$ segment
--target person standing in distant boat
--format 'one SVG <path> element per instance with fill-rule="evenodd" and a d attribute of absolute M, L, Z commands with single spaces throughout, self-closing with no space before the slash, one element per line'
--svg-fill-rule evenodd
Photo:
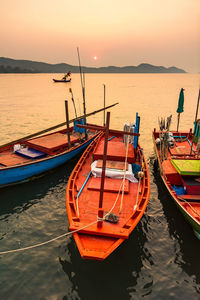
<path fill-rule="evenodd" d="M 71 75 L 71 71 L 70 70 L 67 74 L 66 73 L 62 79 L 65 81 L 67 80 L 65 79 Z"/>

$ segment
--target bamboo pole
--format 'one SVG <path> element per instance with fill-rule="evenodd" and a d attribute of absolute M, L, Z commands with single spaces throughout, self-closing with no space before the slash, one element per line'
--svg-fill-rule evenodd
<path fill-rule="evenodd" d="M 106 89 L 105 84 L 103 84 L 104 88 L 104 108 L 105 106 L 105 101 L 106 93 Z M 103 124 L 105 127 L 105 109 L 104 112 L 104 120 Z"/>
<path fill-rule="evenodd" d="M 26 136 L 16 140 L 14 140 L 5 144 L 1 145 L 0 148 L 8 146 L 13 144 L 18 143 L 23 141 L 37 136 L 56 129 L 58 128 L 66 125 L 66 121 L 64 122 L 63 122 L 54 126 L 48 128 L 37 132 Z M 105 109 L 108 109 L 118 104 L 118 102 L 111 105 L 106 107 L 107 108 L 102 108 L 100 109 L 87 114 L 86 116 L 88 117 L 94 114 L 101 112 Z M 85 116 L 83 115 L 76 118 L 69 120 L 69 124 L 74 122 L 75 121 L 82 119 Z"/>
<path fill-rule="evenodd" d="M 178 113 L 177 120 L 177 131 L 178 133 L 179 125 L 180 117 L 180 113 Z"/>
<path fill-rule="evenodd" d="M 72 147 L 71 146 L 70 138 L 70 134 L 69 119 L 68 106 L 68 102 L 66 99 L 65 103 L 66 117 L 67 130 L 68 142 L 68 148 Z"/>
<path fill-rule="evenodd" d="M 193 135 L 191 146 L 190 155 L 192 154 L 193 145 L 194 141 L 195 134 L 197 126 L 196 122 L 197 122 L 198 111 L 199 107 L 200 95 L 200 90 L 199 88 L 198 100 L 197 101 L 197 105 L 195 119 L 195 125 Z M 197 142 L 198 144 L 198 141 Z"/>
<path fill-rule="evenodd" d="M 117 130 L 111 129 L 109 129 L 109 132 L 113 134 L 120 134 L 120 135 L 124 134 L 128 135 L 126 134 L 133 136 L 140 136 L 140 134 L 139 133 L 124 131 Z M 105 127 L 103 126 L 88 125 L 84 125 L 78 124 L 76 126 L 81 128 L 85 128 L 93 130 L 100 130 L 105 131 Z"/>
<path fill-rule="evenodd" d="M 85 97 L 85 75 L 86 74 L 82 73 L 81 61 L 80 60 L 79 48 L 77 46 L 77 52 L 78 56 L 79 66 L 81 81 L 82 90 L 83 100 L 83 110 L 85 123 L 86 125 L 86 112 Z M 85 128 L 85 136 L 86 140 L 88 138 L 87 131 Z"/>
<path fill-rule="evenodd" d="M 196 111 L 195 122 L 197 121 L 198 111 L 199 107 L 200 95 L 200 88 L 199 91 L 198 98 Z"/>
<path fill-rule="evenodd" d="M 69 92 L 71 93 L 71 99 L 73 103 L 75 114 L 76 119 L 77 117 L 77 113 L 74 99 L 72 90 L 73 89 L 69 88 Z"/>

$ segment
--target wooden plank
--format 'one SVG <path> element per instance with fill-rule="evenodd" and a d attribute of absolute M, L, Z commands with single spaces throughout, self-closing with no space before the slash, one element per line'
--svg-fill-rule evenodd
<path fill-rule="evenodd" d="M 29 162 L 32 160 L 18 155 L 12 152 L 7 152 L 0 155 L 0 164 L 1 164 L 5 167 L 7 167 L 15 165 L 21 165 L 25 163 L 25 162 Z"/>
<path fill-rule="evenodd" d="M 83 233 L 95 235 L 106 236 L 110 237 L 119 238 L 128 239 L 129 235 L 129 231 L 127 229 L 119 227 L 117 224 L 112 224 L 107 222 L 103 222 L 103 226 L 101 228 L 97 227 L 97 224 L 92 225 L 86 228 L 83 227 L 85 227 L 87 224 L 77 222 L 73 222 L 70 226 L 70 231 L 80 229 L 80 230 L 79 233 Z M 85 228 L 84 229 L 82 229 L 81 228 Z"/>
<path fill-rule="evenodd" d="M 124 162 L 126 157 L 126 150 L 125 145 L 123 142 L 119 143 L 119 142 L 110 141 L 108 144 L 107 155 L 107 159 L 110 160 L 115 161 L 119 161 Z M 101 141 L 98 146 L 95 150 L 93 154 L 93 159 L 96 160 L 101 160 L 103 156 L 103 148 L 104 144 L 103 141 Z M 132 144 L 129 144 L 129 147 L 127 157 L 127 162 L 129 163 L 133 163 L 135 159 L 134 154 L 134 152 Z"/>
<path fill-rule="evenodd" d="M 123 179 L 119 179 L 105 178 L 104 192 L 113 192 L 118 193 L 121 186 L 122 180 Z M 98 178 L 92 177 L 87 188 L 89 190 L 94 190 L 99 191 L 100 189 L 100 182 L 101 178 Z M 124 193 L 128 193 L 129 191 L 129 182 L 126 178 L 124 188 Z M 121 190 L 120 192 L 122 192 Z"/>
<path fill-rule="evenodd" d="M 55 151 L 68 146 L 68 140 L 67 135 L 60 133 L 55 133 L 50 135 L 36 138 L 28 141 L 25 143 L 29 146 L 33 148 L 46 153 L 51 154 Z M 70 137 L 71 143 L 72 144 L 79 141 L 79 140 L 76 135 L 75 138 L 72 134 Z"/>
<path fill-rule="evenodd" d="M 124 170 L 125 164 L 124 162 L 119 161 L 115 161 L 107 160 L 106 163 L 106 168 L 113 169 L 115 169 Z M 96 167 L 98 168 L 102 168 L 102 164 L 103 162 L 102 160 L 98 160 L 97 163 Z M 126 165 L 126 170 L 128 170 L 128 165 Z"/>
<path fill-rule="evenodd" d="M 178 197 L 179 200 L 194 201 L 200 202 L 200 195 L 189 195 L 188 194 L 179 196 Z"/>

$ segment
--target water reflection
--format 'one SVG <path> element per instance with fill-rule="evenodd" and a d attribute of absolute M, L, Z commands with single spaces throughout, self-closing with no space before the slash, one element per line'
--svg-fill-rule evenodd
<path fill-rule="evenodd" d="M 146 235 L 143 229 L 143 224 L 147 222 L 146 221 L 140 222 L 128 240 L 126 241 L 105 260 L 100 262 L 96 261 L 83 260 L 80 255 L 73 239 L 71 239 L 67 247 L 62 249 L 63 254 L 59 257 L 59 261 L 68 279 L 73 285 L 73 295 L 80 297 L 77 299 L 130 299 L 130 294 L 136 289 L 137 281 L 140 275 L 143 262 L 149 255 L 147 249 L 145 249 L 144 245 L 146 241 Z M 67 299 L 71 295 L 67 294 L 63 299 Z"/>
<path fill-rule="evenodd" d="M 33 205 L 37 203 L 47 195 L 51 191 L 56 189 L 58 194 L 59 190 L 66 189 L 67 182 L 70 175 L 72 171 L 80 156 L 78 156 L 66 164 L 39 176 L 33 180 L 29 182 L 8 187 L 1 189 L 0 214 L 0 216 L 4 215 L 5 216 L 9 214 L 15 213 L 19 213 L 28 209 Z"/>

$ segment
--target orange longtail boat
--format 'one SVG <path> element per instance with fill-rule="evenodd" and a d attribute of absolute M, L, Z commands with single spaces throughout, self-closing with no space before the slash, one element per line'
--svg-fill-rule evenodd
<path fill-rule="evenodd" d="M 66 192 L 66 206 L 69 222 L 69 228 L 72 233 L 82 258 L 96 260 L 103 260 L 107 257 L 121 244 L 128 238 L 142 217 L 147 206 L 150 192 L 149 175 L 147 164 L 142 149 L 138 143 L 140 118 L 136 113 L 136 121 L 135 125 L 126 125 L 125 131 L 109 130 L 109 123 L 110 115 L 108 112 L 107 117 L 106 126 L 102 127 L 102 131 L 98 137 L 88 146 L 75 167 L 69 179 Z"/>

